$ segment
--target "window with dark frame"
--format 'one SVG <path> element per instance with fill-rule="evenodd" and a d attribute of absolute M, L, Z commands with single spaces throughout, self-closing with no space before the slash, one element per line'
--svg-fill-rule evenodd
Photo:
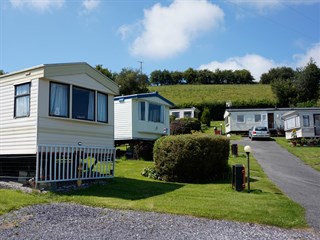
<path fill-rule="evenodd" d="M 30 86 L 31 86 L 30 82 L 28 83 L 26 83 L 18 85 L 15 86 L 14 113 L 14 117 L 17 118 L 22 117 L 26 117 L 30 116 Z"/>
<path fill-rule="evenodd" d="M 103 93 L 98 92 L 97 95 L 97 120 L 98 122 L 102 122 L 107 123 L 108 121 L 108 95 Z"/>
<path fill-rule="evenodd" d="M 148 114 L 148 121 L 155 122 L 159 122 L 163 123 L 164 121 L 163 111 L 163 107 L 161 105 L 149 103 Z"/>
<path fill-rule="evenodd" d="M 73 86 L 72 91 L 72 118 L 75 119 L 87 120 L 94 121 L 95 119 L 95 91 L 86 89 L 85 88 L 77 87 Z"/>
<path fill-rule="evenodd" d="M 50 89 L 49 110 L 49 114 L 50 116 L 63 117 L 68 118 L 69 116 L 69 96 L 70 90 L 69 92 L 70 86 L 66 84 L 64 84 L 51 82 L 50 85 Z"/>
<path fill-rule="evenodd" d="M 145 104 L 146 106 L 145 102 L 141 102 L 143 101 L 139 102 L 138 109 L 139 113 L 138 111 L 138 119 L 142 121 L 145 121 Z"/>

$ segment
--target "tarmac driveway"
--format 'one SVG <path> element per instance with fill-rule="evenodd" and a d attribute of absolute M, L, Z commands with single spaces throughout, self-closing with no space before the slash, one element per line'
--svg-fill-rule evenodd
<path fill-rule="evenodd" d="M 244 140 L 230 141 L 235 144 L 248 145 L 253 149 L 252 153 L 268 176 L 286 195 L 303 206 L 306 211 L 306 217 L 308 224 L 318 231 L 320 231 L 320 172 L 319 172 L 304 164 L 301 160 L 282 148 L 274 141 L 251 141 L 247 138 L 244 138 Z"/>

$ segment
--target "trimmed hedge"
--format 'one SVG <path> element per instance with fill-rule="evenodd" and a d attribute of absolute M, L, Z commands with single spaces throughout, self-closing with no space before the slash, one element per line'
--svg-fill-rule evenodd
<path fill-rule="evenodd" d="M 162 180 L 180 182 L 206 182 L 223 179 L 229 171 L 228 163 L 229 153 L 229 148 L 230 142 L 228 138 L 212 136 L 201 134 L 188 134 L 186 135 L 167 136 L 159 139 L 155 142 L 154 149 L 154 157 L 156 173 Z"/>

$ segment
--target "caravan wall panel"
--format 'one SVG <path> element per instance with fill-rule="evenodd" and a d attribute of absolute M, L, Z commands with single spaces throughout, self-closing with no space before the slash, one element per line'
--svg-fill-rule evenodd
<path fill-rule="evenodd" d="M 0 155 L 11 154 L 35 154 L 36 152 L 37 119 L 38 93 L 38 77 L 41 77 L 42 73 L 41 69 L 35 69 L 35 70 L 28 72 L 26 77 L 26 73 L 11 75 L 0 79 Z M 14 118 L 15 85 L 16 85 L 30 82 L 30 115 L 27 117 Z"/>

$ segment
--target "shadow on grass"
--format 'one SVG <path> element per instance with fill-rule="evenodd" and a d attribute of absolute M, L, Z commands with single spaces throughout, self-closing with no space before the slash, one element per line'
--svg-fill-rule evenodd
<path fill-rule="evenodd" d="M 144 199 L 155 196 L 164 194 L 169 192 L 174 191 L 184 186 L 183 184 L 172 183 L 158 182 L 140 180 L 127 178 L 116 177 L 113 179 L 107 180 L 106 185 L 96 184 L 86 189 L 83 189 L 66 193 L 58 193 L 62 195 L 86 196 L 107 197 L 123 199 L 128 200 L 135 200 Z"/>

